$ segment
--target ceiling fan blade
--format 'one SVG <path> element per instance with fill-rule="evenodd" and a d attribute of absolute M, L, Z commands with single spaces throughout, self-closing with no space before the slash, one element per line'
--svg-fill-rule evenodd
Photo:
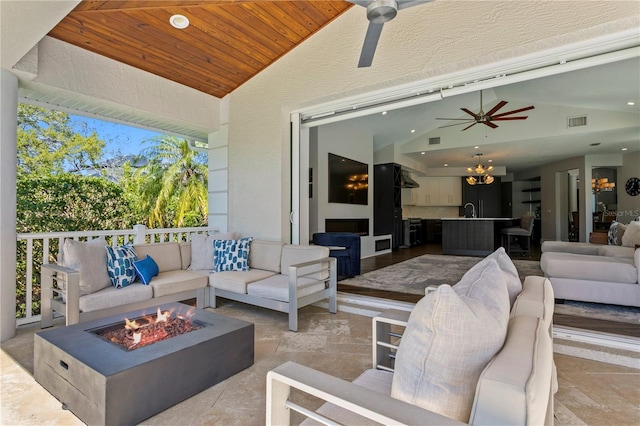
<path fill-rule="evenodd" d="M 476 124 L 475 120 L 466 120 L 465 122 L 452 124 L 441 126 L 437 127 L 440 128 L 445 128 L 449 127 L 462 125 L 472 123 Z"/>
<path fill-rule="evenodd" d="M 470 128 L 476 124 L 478 123 L 474 121 L 472 124 L 467 127 L 461 130 L 464 131 Z"/>
<path fill-rule="evenodd" d="M 492 119 L 494 119 L 505 116 L 506 115 L 517 113 L 529 110 L 534 109 L 534 106 L 529 106 L 527 107 L 510 111 L 499 114 L 493 116 Z"/>
<path fill-rule="evenodd" d="M 452 121 L 456 120 L 467 121 L 472 121 L 468 118 L 436 118 L 436 120 L 445 120 Z"/>
<path fill-rule="evenodd" d="M 505 105 L 508 103 L 505 101 L 501 101 L 489 111 L 485 114 L 488 116 L 491 116 Z"/>
<path fill-rule="evenodd" d="M 398 6 L 398 10 L 406 9 L 407 8 L 420 5 L 425 4 L 433 0 L 397 0 Z"/>
<path fill-rule="evenodd" d="M 499 126 L 495 124 L 490 121 L 483 121 L 483 125 L 484 124 L 490 127 L 495 129 L 495 128 L 499 127 Z"/>
<path fill-rule="evenodd" d="M 358 5 L 366 8 L 371 1 L 372 0 L 345 0 L 356 5 Z"/>
<path fill-rule="evenodd" d="M 517 116 L 513 117 L 497 117 L 499 118 L 492 117 L 491 120 L 494 121 L 516 120 L 523 120 L 528 118 L 528 116 Z"/>
<path fill-rule="evenodd" d="M 474 113 L 466 108 L 461 108 L 461 110 L 471 115 L 476 119 L 480 119 L 480 116 Z"/>
<path fill-rule="evenodd" d="M 379 24 L 369 23 L 369 24 L 363 45 L 358 65 L 359 68 L 371 66 L 379 38 L 384 24 Z"/>

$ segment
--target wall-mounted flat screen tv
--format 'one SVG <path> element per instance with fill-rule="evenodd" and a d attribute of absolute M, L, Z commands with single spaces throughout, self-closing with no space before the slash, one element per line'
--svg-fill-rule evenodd
<path fill-rule="evenodd" d="M 349 159 L 332 153 L 328 153 L 329 190 L 328 199 L 328 203 L 359 204 L 364 205 L 368 205 L 368 164 Z"/>

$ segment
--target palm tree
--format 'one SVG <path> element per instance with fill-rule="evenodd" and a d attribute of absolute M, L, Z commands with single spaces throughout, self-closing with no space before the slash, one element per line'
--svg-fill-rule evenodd
<path fill-rule="evenodd" d="M 205 155 L 191 149 L 187 140 L 172 136 L 165 135 L 150 140 L 155 145 L 142 151 L 142 154 L 150 161 L 136 172 L 140 191 L 140 200 L 148 213 L 148 223 L 151 228 L 156 225 L 160 227 L 180 226 L 199 226 L 206 225 L 208 212 L 207 190 L 208 170 Z"/>

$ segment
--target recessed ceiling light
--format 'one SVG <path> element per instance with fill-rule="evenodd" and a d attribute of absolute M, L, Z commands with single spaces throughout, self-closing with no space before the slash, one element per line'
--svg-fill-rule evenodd
<path fill-rule="evenodd" d="M 186 16 L 178 14 L 170 16 L 170 24 L 174 27 L 178 29 L 184 29 L 188 27 L 189 25 L 189 20 Z"/>
<path fill-rule="evenodd" d="M 413 129 L 412 128 L 411 133 L 415 133 L 416 131 L 417 130 Z"/>
<path fill-rule="evenodd" d="M 629 150 L 627 149 L 629 148 L 623 148 L 620 150 L 625 151 Z"/>
<path fill-rule="evenodd" d="M 489 159 L 488 161 L 489 163 L 493 162 L 493 160 Z"/>
<path fill-rule="evenodd" d="M 478 149 L 481 147 L 477 146 L 474 146 L 474 149 Z"/>
<path fill-rule="evenodd" d="M 384 111 L 380 114 L 385 115 L 387 114 L 387 111 Z"/>
<path fill-rule="evenodd" d="M 448 167 L 448 164 L 446 163 L 445 162 L 444 167 Z"/>
<path fill-rule="evenodd" d="M 627 105 L 631 106 L 635 105 L 635 102 L 631 101 L 630 101 L 626 103 L 628 104 Z"/>
<path fill-rule="evenodd" d="M 421 155 L 425 155 L 426 153 L 427 152 L 423 151 L 422 150 Z"/>

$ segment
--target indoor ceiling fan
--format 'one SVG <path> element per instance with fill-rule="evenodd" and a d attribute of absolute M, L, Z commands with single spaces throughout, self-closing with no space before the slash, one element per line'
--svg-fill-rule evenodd
<path fill-rule="evenodd" d="M 359 68 L 371 66 L 379 38 L 384 24 L 394 18 L 399 10 L 418 5 L 424 4 L 433 0 L 346 0 L 360 6 L 366 7 L 367 11 L 367 18 L 370 22 L 366 34 L 358 65 Z"/>
<path fill-rule="evenodd" d="M 460 123 L 442 126 L 440 128 L 472 123 L 461 131 L 466 130 L 478 123 L 484 124 L 492 128 L 500 127 L 493 122 L 496 121 L 519 120 L 525 120 L 529 116 L 510 116 L 510 115 L 533 109 L 534 109 L 534 106 L 530 106 L 498 114 L 495 113 L 498 111 L 508 103 L 507 101 L 501 101 L 486 113 L 483 111 L 482 92 L 480 90 L 480 109 L 477 115 L 465 107 L 460 109 L 473 117 L 474 118 L 435 118 L 438 120 L 463 121 Z"/>

